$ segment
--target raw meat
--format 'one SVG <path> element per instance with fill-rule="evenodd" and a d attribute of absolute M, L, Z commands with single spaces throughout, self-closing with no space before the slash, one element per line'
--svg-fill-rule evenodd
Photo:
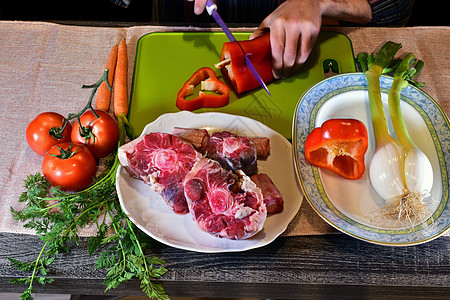
<path fill-rule="evenodd" d="M 184 196 L 183 181 L 186 175 L 202 155 L 194 149 L 192 145 L 171 134 L 163 133 L 151 133 L 142 137 L 136 142 L 122 149 L 125 153 L 127 160 L 127 169 L 135 176 L 150 184 L 152 189 L 159 193 L 173 211 L 180 214 L 185 214 L 189 212 L 188 206 Z"/>
<path fill-rule="evenodd" d="M 266 207 L 268 213 L 278 213 L 282 211 L 284 206 L 284 201 L 281 194 L 277 188 L 268 175 L 263 173 L 261 173 L 251 176 L 251 179 L 261 190 Z"/>
<path fill-rule="evenodd" d="M 194 148 L 204 155 L 208 147 L 210 136 L 207 130 L 205 129 L 190 128 L 174 127 L 172 134 L 193 145 Z"/>
<path fill-rule="evenodd" d="M 270 155 L 270 139 L 263 137 L 249 137 L 249 139 L 255 146 L 257 154 L 257 159 L 260 160 L 266 160 Z"/>
<path fill-rule="evenodd" d="M 247 137 L 240 136 L 226 131 L 222 131 L 220 132 L 216 132 L 211 135 L 207 155 L 207 157 L 217 161 L 221 164 L 224 169 L 235 171 L 242 170 L 248 177 L 257 173 L 257 154 L 255 146 Z"/>
<path fill-rule="evenodd" d="M 267 215 L 266 207 L 263 201 L 261 191 L 251 179 L 240 171 L 241 177 L 230 171 L 226 170 L 216 161 L 205 158 L 201 158 L 185 177 L 184 190 L 191 214 L 200 229 L 215 236 L 233 239 L 245 239 L 251 237 L 261 230 L 266 219 Z"/>

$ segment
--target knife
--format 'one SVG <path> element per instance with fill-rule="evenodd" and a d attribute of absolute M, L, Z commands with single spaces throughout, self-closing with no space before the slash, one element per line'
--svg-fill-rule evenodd
<path fill-rule="evenodd" d="M 217 6 L 213 0 L 208 0 L 206 5 L 206 9 L 209 15 L 211 15 L 222 29 L 228 38 L 231 42 L 237 42 L 237 43 L 243 52 L 245 57 L 247 66 L 255 78 L 258 82 L 271 97 L 271 94 L 268 89 L 266 85 L 257 71 L 251 62 L 244 50 L 240 44 L 233 35 L 227 26 L 224 22 L 221 17 L 217 11 Z"/>

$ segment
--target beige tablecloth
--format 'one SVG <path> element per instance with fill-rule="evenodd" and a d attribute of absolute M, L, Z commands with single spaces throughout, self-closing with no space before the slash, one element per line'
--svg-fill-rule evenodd
<path fill-rule="evenodd" d="M 2 169 L 0 173 L 0 232 L 33 233 L 11 218 L 10 205 L 17 209 L 22 206 L 17 201 L 23 189 L 23 182 L 27 174 L 41 171 L 42 158 L 30 150 L 25 140 L 25 130 L 28 123 L 38 114 L 45 111 L 57 111 L 64 115 L 79 110 L 89 96 L 90 90 L 81 89 L 82 85 L 96 82 L 104 67 L 110 48 L 124 37 L 128 43 L 129 73 L 128 83 L 130 88 L 137 40 L 146 33 L 158 31 L 192 31 L 205 29 L 142 26 L 125 28 L 85 27 L 60 25 L 40 22 L 28 22 L 0 21 L 0 101 L 2 109 L 0 140 L 1 147 L 0 158 Z M 370 52 L 379 47 L 388 39 L 404 44 L 400 54 L 411 51 L 427 63 L 419 79 L 427 83 L 424 91 L 437 101 L 448 115 L 450 110 L 449 87 L 450 27 L 417 27 L 413 28 L 328 28 L 348 35 L 352 42 L 355 54 L 364 51 Z M 319 217 L 304 200 L 299 212 L 284 234 L 289 235 L 308 235 L 332 233 L 338 232 Z M 90 228 L 83 231 L 85 235 L 92 234 L 96 229 Z M 236 30 L 253 30 L 242 28 Z"/>

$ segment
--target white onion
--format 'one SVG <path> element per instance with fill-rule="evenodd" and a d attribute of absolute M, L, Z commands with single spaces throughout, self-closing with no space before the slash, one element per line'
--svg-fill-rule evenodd
<path fill-rule="evenodd" d="M 371 161 L 369 169 L 371 183 L 376 192 L 384 199 L 388 201 L 393 201 L 402 197 L 407 191 L 407 186 L 405 180 L 404 171 L 405 153 L 403 147 L 399 142 L 392 138 L 389 142 L 384 143 L 377 148 Z"/>

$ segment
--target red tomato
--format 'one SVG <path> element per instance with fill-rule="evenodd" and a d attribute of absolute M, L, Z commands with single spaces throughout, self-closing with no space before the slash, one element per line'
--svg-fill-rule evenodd
<path fill-rule="evenodd" d="M 96 172 L 96 159 L 86 146 L 69 142 L 65 142 L 54 146 L 48 150 L 44 158 L 42 166 L 42 170 L 45 177 L 50 183 L 53 186 L 60 186 L 63 191 L 78 191 L 87 187 L 91 182 Z"/>
<path fill-rule="evenodd" d="M 56 135 L 50 131 L 53 128 L 58 128 L 62 126 L 64 122 L 64 117 L 58 113 L 50 112 L 45 112 L 40 114 L 32 121 L 31 121 L 26 130 L 26 137 L 28 144 L 33 151 L 42 156 L 44 156 L 49 149 L 53 146 L 60 143 L 70 141 L 71 137 L 71 132 L 72 126 L 68 122 L 64 130 L 61 135 Z"/>
<path fill-rule="evenodd" d="M 74 142 L 84 144 L 89 148 L 96 158 L 100 158 L 105 157 L 113 151 L 117 145 L 119 137 L 119 129 L 116 120 L 109 114 L 101 110 L 95 110 L 100 117 L 96 118 L 91 109 L 83 114 L 80 118 L 81 125 L 86 128 L 86 132 L 80 132 L 80 126 L 78 120 L 73 126 L 70 139 Z"/>

